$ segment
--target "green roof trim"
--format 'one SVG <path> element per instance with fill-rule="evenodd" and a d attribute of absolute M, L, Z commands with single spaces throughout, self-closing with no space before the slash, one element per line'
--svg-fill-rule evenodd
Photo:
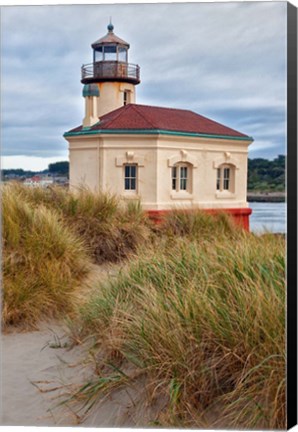
<path fill-rule="evenodd" d="M 128 134 L 139 135 L 145 135 L 143 134 L 152 135 L 170 135 L 174 136 L 197 137 L 207 138 L 224 139 L 236 140 L 243 141 L 248 141 L 246 140 L 254 141 L 252 137 L 247 136 L 247 137 L 238 136 L 218 135 L 206 134 L 200 133 L 182 132 L 165 130 L 153 129 L 129 129 L 131 130 L 123 129 L 108 129 L 106 130 L 102 129 L 97 130 L 82 130 L 78 132 L 65 132 L 63 136 L 66 137 L 85 135 L 111 134 L 123 134 L 130 135 Z"/>

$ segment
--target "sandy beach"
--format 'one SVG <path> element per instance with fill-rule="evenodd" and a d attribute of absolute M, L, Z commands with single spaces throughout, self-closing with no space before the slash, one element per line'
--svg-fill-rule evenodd
<path fill-rule="evenodd" d="M 2 335 L 2 408 L 1 425 L 18 426 L 73 426 L 81 424 L 86 426 L 101 427 L 116 427 L 147 426 L 153 423 L 166 401 L 159 399 L 148 406 L 146 395 L 146 382 L 144 377 L 137 377 L 131 384 L 117 389 L 97 403 L 85 418 L 83 412 L 79 410 L 79 406 L 74 404 L 69 405 L 57 406 L 61 400 L 65 400 L 69 395 L 68 390 L 76 388 L 94 378 L 93 363 L 86 363 L 87 354 L 86 347 L 78 345 L 71 348 L 62 323 L 55 322 L 42 323 L 37 331 L 21 332 L 14 331 Z M 125 370 L 130 376 L 135 371 Z"/>

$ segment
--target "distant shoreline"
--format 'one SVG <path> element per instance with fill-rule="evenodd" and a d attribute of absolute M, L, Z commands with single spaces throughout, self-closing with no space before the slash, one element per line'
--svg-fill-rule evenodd
<path fill-rule="evenodd" d="M 286 197 L 286 193 L 284 192 L 248 192 L 247 195 L 247 201 L 250 202 L 285 202 Z"/>

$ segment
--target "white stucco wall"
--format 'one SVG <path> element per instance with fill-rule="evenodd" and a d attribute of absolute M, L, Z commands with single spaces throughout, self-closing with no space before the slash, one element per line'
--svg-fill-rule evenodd
<path fill-rule="evenodd" d="M 93 190 L 97 190 L 99 187 L 99 139 L 91 139 L 87 140 L 80 137 L 72 140 L 69 150 L 69 161 L 70 165 L 69 169 L 70 185 L 71 190 L 81 187 L 87 187 Z"/>
<path fill-rule="evenodd" d="M 246 199 L 247 175 L 247 152 L 250 141 L 170 136 L 164 135 L 110 135 L 87 135 L 79 137 L 68 137 L 70 156 L 70 187 L 75 188 L 83 184 L 93 189 L 102 189 L 129 199 L 140 199 L 145 210 L 159 210 L 180 207 L 188 208 L 194 206 L 204 208 L 240 208 L 248 206 Z M 171 182 L 171 165 L 179 161 L 188 163 L 192 174 L 192 186 L 190 192 L 183 191 L 179 192 L 172 191 Z M 233 168 L 235 175 L 235 187 L 233 192 L 225 191 L 219 193 L 216 189 L 216 179 L 217 167 L 223 163 L 228 164 Z M 124 163 L 134 163 L 138 165 L 137 191 L 124 191 Z"/>
<path fill-rule="evenodd" d="M 97 99 L 98 104 L 97 109 L 97 113 L 99 118 L 105 114 L 121 107 L 124 105 L 124 90 L 129 91 L 130 97 L 130 103 L 135 103 L 136 96 L 135 85 L 130 83 L 114 82 L 103 82 L 98 84 L 100 96 Z"/>
<path fill-rule="evenodd" d="M 158 141 L 158 170 L 159 184 L 157 206 L 166 209 L 174 206 L 181 207 L 198 206 L 202 208 L 221 208 L 246 207 L 247 169 L 247 163 L 248 141 L 222 140 L 224 139 L 186 138 L 162 136 Z M 175 161 L 188 162 L 192 176 L 192 183 L 191 192 L 176 192 L 171 190 L 171 170 L 168 166 L 172 158 Z M 228 191 L 218 192 L 216 186 L 217 167 L 222 163 L 230 165 L 235 174 L 234 189 L 233 193 Z"/>

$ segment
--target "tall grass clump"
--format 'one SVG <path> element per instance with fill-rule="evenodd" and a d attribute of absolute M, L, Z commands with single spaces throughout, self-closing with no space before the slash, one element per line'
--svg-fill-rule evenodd
<path fill-rule="evenodd" d="M 4 326 L 22 324 L 33 327 L 39 319 L 52 317 L 71 311 L 73 291 L 87 274 L 90 261 L 87 257 L 85 247 L 80 239 L 62 223 L 58 214 L 42 205 L 34 207 L 20 197 L 11 186 L 3 186 L 2 191 L 2 238 L 3 254 L 2 273 L 3 277 L 2 304 L 2 319 Z"/>
<path fill-rule="evenodd" d="M 19 184 L 11 186 L 16 194 L 33 206 L 38 206 L 42 204 L 50 209 L 54 209 L 59 213 L 60 217 L 67 225 L 71 226 L 74 230 L 84 241 L 88 248 L 89 253 L 92 258 L 94 263 L 99 264 L 106 262 L 116 262 L 127 257 L 129 253 L 136 251 L 137 247 L 148 239 L 150 232 L 148 223 L 139 203 L 131 202 L 127 204 L 123 202 L 117 197 L 108 193 L 90 191 L 89 189 L 82 188 L 75 191 L 71 191 L 58 187 L 53 187 L 45 189 L 41 188 L 29 188 Z"/>
<path fill-rule="evenodd" d="M 236 225 L 231 216 L 225 213 L 219 211 L 218 213 L 210 214 L 203 210 L 199 209 L 186 210 L 178 209 L 170 212 L 166 215 L 164 223 L 160 226 L 161 232 L 171 238 L 184 237 L 194 240 L 217 238 L 220 236 L 228 236 L 233 238 L 240 235 L 242 231 L 242 228 Z"/>
<path fill-rule="evenodd" d="M 227 236 L 203 242 L 179 239 L 170 248 L 166 246 L 157 251 L 146 251 L 122 273 L 115 279 L 96 287 L 93 295 L 81 310 L 81 323 L 86 335 L 94 334 L 100 344 L 109 349 L 109 353 L 132 363 L 150 378 L 154 394 L 166 394 L 168 398 L 167 412 L 160 417 L 162 424 L 182 427 L 263 428 L 278 429 L 285 428 L 285 280 L 284 239 L 273 235 L 259 237 L 245 233 L 234 239 Z"/>

